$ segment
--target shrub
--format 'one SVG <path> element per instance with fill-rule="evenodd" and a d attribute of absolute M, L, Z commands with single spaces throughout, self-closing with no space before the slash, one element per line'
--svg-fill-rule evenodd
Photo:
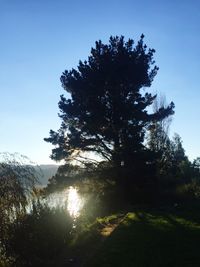
<path fill-rule="evenodd" d="M 62 251 L 62 249 L 68 245 L 70 241 L 71 237 L 71 233 L 73 225 L 73 221 L 69 215 L 65 210 L 59 209 L 51 209 L 39 203 L 33 204 L 33 208 L 30 214 L 23 215 L 23 216 L 15 221 L 10 228 L 10 239 L 7 248 L 8 257 L 9 256 L 15 259 L 14 266 L 27 266 L 56 266 L 55 262 L 58 256 Z"/>

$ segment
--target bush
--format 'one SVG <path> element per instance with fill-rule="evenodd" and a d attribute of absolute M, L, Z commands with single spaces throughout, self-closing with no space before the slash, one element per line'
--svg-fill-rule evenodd
<path fill-rule="evenodd" d="M 23 215 L 23 216 L 15 221 L 10 228 L 10 239 L 8 244 L 7 249 L 8 256 L 14 258 L 14 262 L 13 266 L 27 266 L 25 267 L 32 266 L 56 266 L 56 261 L 63 248 L 67 246 L 70 242 L 73 224 L 73 221 L 69 215 L 65 210 L 59 209 L 51 209 L 38 203 L 37 204 L 33 204 L 33 208 L 30 214 Z"/>
<path fill-rule="evenodd" d="M 199 182 L 194 180 L 190 183 L 181 185 L 182 186 L 178 186 L 176 192 L 177 190 L 177 195 L 187 200 L 188 198 L 188 200 L 195 199 L 200 199 L 200 184 Z"/>

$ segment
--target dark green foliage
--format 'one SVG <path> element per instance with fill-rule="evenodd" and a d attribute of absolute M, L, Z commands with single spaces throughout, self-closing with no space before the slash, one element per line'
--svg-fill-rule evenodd
<path fill-rule="evenodd" d="M 163 172 L 165 176 L 174 180 L 174 184 L 175 182 L 177 184 L 190 182 L 192 178 L 192 165 L 185 154 L 185 151 L 182 145 L 182 141 L 179 135 L 175 134 L 172 140 L 168 141 L 168 149 L 167 154 L 165 160 L 166 162 L 165 167 L 165 171 L 163 168 Z"/>
<path fill-rule="evenodd" d="M 146 129 L 152 122 L 159 121 L 173 114 L 174 104 L 172 103 L 166 107 L 162 107 L 152 114 L 147 113 L 147 108 L 149 108 L 157 96 L 149 93 L 143 93 L 146 87 L 150 87 L 158 70 L 153 61 L 154 49 L 148 49 L 144 42 L 143 34 L 138 42 L 135 46 L 134 41 L 130 39 L 125 43 L 124 37 L 110 37 L 109 44 L 104 44 L 100 41 L 96 42 L 96 46 L 92 49 L 87 61 L 80 61 L 77 70 L 65 71 L 61 77 L 61 81 L 63 88 L 72 96 L 68 100 L 62 95 L 59 103 L 60 115 L 62 122 L 60 129 L 56 132 L 51 130 L 49 138 L 45 138 L 46 141 L 52 143 L 56 148 L 52 150 L 52 158 L 56 160 L 64 159 L 68 162 L 74 159 L 78 159 L 85 163 L 89 161 L 94 162 L 89 153 L 97 154 L 101 159 L 110 163 L 116 180 L 121 179 L 125 181 L 126 186 L 131 183 L 136 184 L 138 180 L 142 183 L 148 179 L 147 176 L 153 175 L 153 168 L 154 160 L 151 153 L 148 148 L 144 146 L 144 140 Z M 126 181 L 125 176 L 128 177 Z"/>
<path fill-rule="evenodd" d="M 30 214 L 26 214 L 17 219 L 10 227 L 9 236 L 9 241 L 7 245 L 7 252 L 8 256 L 14 259 L 13 266 L 27 266 L 25 267 L 31 266 L 35 267 L 40 266 L 56 266 L 57 261 L 60 254 L 64 248 L 68 246 L 71 239 L 72 228 L 73 224 L 73 220 L 72 219 L 65 210 L 57 209 L 51 209 L 39 203 L 35 203 L 37 204 L 33 204 L 32 210 Z"/>
<path fill-rule="evenodd" d="M 193 161 L 192 165 L 193 169 L 193 176 L 194 174 L 193 178 L 196 180 L 199 180 L 200 182 L 200 158 L 198 157 Z"/>
<path fill-rule="evenodd" d="M 182 143 L 181 137 L 176 133 L 171 140 L 163 129 L 158 123 L 155 128 L 150 129 L 150 136 L 149 143 L 150 147 L 158 156 L 156 162 L 158 185 L 159 183 L 159 190 L 161 194 L 164 194 L 164 197 L 169 200 L 170 197 L 172 201 L 182 201 L 188 199 L 200 198 L 200 171 L 199 162 L 198 158 L 191 163 L 185 153 Z M 161 134 L 163 137 L 165 134 L 164 142 L 159 143 Z M 157 147 L 156 144 L 159 144 Z"/>

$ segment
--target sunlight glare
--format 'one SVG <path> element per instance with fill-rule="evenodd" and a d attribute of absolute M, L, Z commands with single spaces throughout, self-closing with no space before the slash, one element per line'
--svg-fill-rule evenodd
<path fill-rule="evenodd" d="M 71 217 L 73 217 L 75 220 L 80 214 L 80 212 L 83 207 L 85 202 L 85 198 L 81 197 L 82 196 L 78 193 L 78 189 L 75 187 L 71 186 L 67 188 L 66 188 L 62 191 L 56 192 L 51 194 L 46 198 L 42 200 L 43 204 L 45 204 L 45 203 L 51 208 L 63 208 L 67 210 Z"/>
<path fill-rule="evenodd" d="M 67 209 L 70 215 L 75 218 L 79 216 L 80 215 L 80 211 L 82 207 L 82 203 L 83 204 L 81 199 L 77 191 L 77 189 L 71 186 L 69 189 L 68 194 Z"/>

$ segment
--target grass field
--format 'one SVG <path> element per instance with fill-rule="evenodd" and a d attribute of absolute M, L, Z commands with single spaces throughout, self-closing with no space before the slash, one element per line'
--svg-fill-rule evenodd
<path fill-rule="evenodd" d="M 107 267 L 112 266 L 127 267 L 131 266 L 136 267 L 200 267 L 200 254 L 199 250 L 200 242 L 200 208 L 191 206 L 185 207 L 177 206 L 179 207 L 154 209 L 136 208 L 131 212 L 116 214 L 106 217 L 97 219 L 95 224 L 83 235 L 81 240 L 82 252 L 80 250 L 80 254 L 84 259 L 78 266 L 99 267 Z"/>

